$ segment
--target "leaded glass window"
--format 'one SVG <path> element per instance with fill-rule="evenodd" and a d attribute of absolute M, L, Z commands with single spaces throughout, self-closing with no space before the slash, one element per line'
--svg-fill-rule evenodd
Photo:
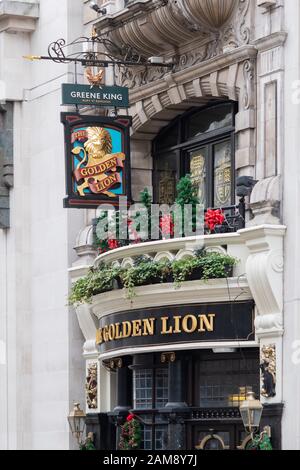
<path fill-rule="evenodd" d="M 197 406 L 204 408 L 233 407 L 239 407 L 242 401 L 246 399 L 247 392 L 252 390 L 259 396 L 259 360 L 257 354 L 253 353 L 237 354 L 232 357 L 219 357 L 216 355 L 207 358 L 203 355 L 197 364 L 197 373 L 198 381 L 196 393 L 198 403 Z"/>
<path fill-rule="evenodd" d="M 140 370 L 135 370 L 133 373 L 134 385 L 133 389 L 134 391 L 134 395 L 133 400 L 135 409 L 151 409 L 153 400 L 152 401 L 153 378 L 152 369 L 144 369 Z"/>
<path fill-rule="evenodd" d="M 143 428 L 142 443 L 143 450 L 161 450 L 165 448 L 167 436 L 167 423 L 164 417 L 159 414 L 158 410 L 164 408 L 168 401 L 168 368 L 152 367 L 154 368 L 140 369 L 140 368 L 133 370 L 133 401 L 135 412 L 142 411 L 138 414 L 143 420 L 144 424 Z"/>

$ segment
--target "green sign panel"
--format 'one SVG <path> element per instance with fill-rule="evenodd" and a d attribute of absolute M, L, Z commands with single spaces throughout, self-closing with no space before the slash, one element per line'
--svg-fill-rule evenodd
<path fill-rule="evenodd" d="M 129 97 L 128 88 L 115 86 L 96 86 L 72 84 L 62 84 L 62 105 L 75 105 L 107 107 L 112 107 L 125 108 L 129 107 Z"/>

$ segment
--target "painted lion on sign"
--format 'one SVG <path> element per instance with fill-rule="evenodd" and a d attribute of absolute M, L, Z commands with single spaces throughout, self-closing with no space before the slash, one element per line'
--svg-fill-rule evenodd
<path fill-rule="evenodd" d="M 88 127 L 86 131 L 87 136 L 87 140 L 84 144 L 84 158 L 78 163 L 77 170 L 85 166 L 85 168 L 92 167 L 102 163 L 110 157 L 114 156 L 122 160 L 126 159 L 124 153 L 118 153 L 112 154 L 112 139 L 108 130 L 100 127 Z M 81 196 L 85 196 L 84 190 L 89 187 L 89 181 L 90 177 L 87 177 L 82 184 L 77 187 L 78 192 Z M 100 182 L 108 176 L 104 173 L 93 177 L 94 182 Z M 112 192 L 106 195 L 115 196 Z"/>
<path fill-rule="evenodd" d="M 88 127 L 87 130 L 87 135 L 88 139 L 83 146 L 88 154 L 88 160 L 87 165 L 90 166 L 98 164 L 103 160 L 106 155 L 111 154 L 112 150 L 112 141 L 110 133 L 106 130 L 102 128 L 96 127 Z"/>

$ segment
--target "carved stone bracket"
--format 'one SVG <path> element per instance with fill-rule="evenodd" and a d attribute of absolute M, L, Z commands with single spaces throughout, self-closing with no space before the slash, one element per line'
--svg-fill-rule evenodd
<path fill-rule="evenodd" d="M 284 226 L 266 226 L 257 227 L 240 231 L 245 241 L 250 253 L 246 263 L 246 272 L 247 278 L 258 312 L 255 322 L 256 334 L 258 338 L 283 336 L 283 241 L 286 229 Z"/>
<path fill-rule="evenodd" d="M 255 71 L 255 61 L 252 59 L 248 59 L 250 60 L 246 60 L 243 64 L 244 86 L 243 103 L 243 107 L 246 111 L 247 110 L 255 104 L 255 89 L 254 85 Z"/>
<path fill-rule="evenodd" d="M 84 357 L 89 358 L 95 358 L 98 356 L 98 352 L 96 344 L 96 334 L 97 330 L 96 323 L 96 319 L 92 313 L 91 308 L 89 304 L 82 304 L 77 306 L 75 310 L 76 310 L 77 317 L 79 324 L 81 330 L 85 338 L 85 342 L 83 348 L 84 353 Z"/>

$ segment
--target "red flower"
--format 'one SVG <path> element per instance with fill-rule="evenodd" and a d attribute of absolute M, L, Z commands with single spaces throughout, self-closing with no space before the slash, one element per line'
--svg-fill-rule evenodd
<path fill-rule="evenodd" d="M 108 246 L 110 250 L 115 249 L 119 247 L 119 243 L 118 240 L 114 239 L 109 239 L 108 242 Z"/>
<path fill-rule="evenodd" d="M 163 215 L 160 219 L 160 226 L 161 232 L 163 236 L 168 236 L 173 237 L 174 235 L 174 223 L 171 215 Z"/>
<path fill-rule="evenodd" d="M 135 415 L 133 414 L 129 414 L 126 419 L 127 422 L 129 422 L 133 420 L 134 418 L 135 420 Z"/>
<path fill-rule="evenodd" d="M 211 231 L 215 230 L 216 225 L 221 225 L 225 222 L 225 217 L 222 211 L 218 209 L 216 210 L 209 209 L 206 213 L 205 218 L 205 224 L 207 228 Z"/>

